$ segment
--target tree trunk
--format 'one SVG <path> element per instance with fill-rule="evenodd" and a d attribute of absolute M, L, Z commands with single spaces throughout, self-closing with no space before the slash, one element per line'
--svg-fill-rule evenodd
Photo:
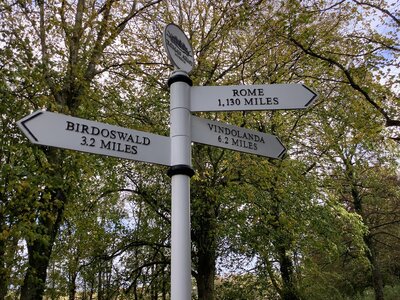
<path fill-rule="evenodd" d="M 4 239 L 0 239 L 0 300 L 4 300 L 7 294 L 8 290 L 8 273 L 6 267 L 5 256 L 6 244 Z"/>
<path fill-rule="evenodd" d="M 6 264 L 6 254 L 7 238 L 3 236 L 3 237 L 0 238 L 0 300 L 4 300 L 8 292 L 8 288 L 9 274 Z M 6 204 L 5 194 L 4 196 L 3 193 L 0 193 L 0 200 L 2 203 L 0 207 L 0 233 L 1 233 L 7 230 L 6 222 L 5 221 L 4 208 Z"/>
<path fill-rule="evenodd" d="M 69 300 L 75 300 L 76 290 L 76 284 L 77 272 L 73 272 L 69 277 L 68 290 Z"/>
<path fill-rule="evenodd" d="M 367 257 L 371 265 L 372 269 L 372 283 L 374 291 L 375 296 L 375 300 L 384 300 L 384 294 L 383 290 L 384 286 L 383 281 L 381 270 L 379 264 L 377 260 L 377 256 L 373 242 L 371 236 L 367 235 L 364 239 L 365 243 L 367 247 Z"/>
<path fill-rule="evenodd" d="M 215 251 L 212 250 L 210 251 L 205 250 L 198 253 L 198 261 L 197 278 L 198 300 L 215 300 L 214 290 L 215 268 Z"/>
<path fill-rule="evenodd" d="M 216 246 L 216 229 L 217 225 L 216 214 L 217 210 L 215 206 L 216 201 L 211 200 L 204 196 L 196 200 L 203 202 L 201 204 L 193 215 L 193 223 L 195 223 L 192 233 L 192 239 L 197 249 L 196 254 L 196 279 L 198 294 L 198 300 L 215 300 L 214 284 L 215 276 Z"/>
<path fill-rule="evenodd" d="M 167 300 L 167 286 L 166 282 L 165 269 L 163 265 L 162 267 L 162 272 L 161 270 L 162 274 L 162 300 Z"/>
<path fill-rule="evenodd" d="M 99 300 L 103 300 L 103 295 L 102 278 L 103 274 L 102 276 L 102 269 L 100 265 L 98 273 L 98 280 L 97 295 L 98 293 L 97 298 Z"/>
<path fill-rule="evenodd" d="M 35 230 L 35 237 L 33 241 L 27 240 L 28 256 L 28 265 L 23 284 L 21 288 L 20 300 L 34 300 L 42 299 L 44 294 L 47 275 L 47 271 L 54 242 L 60 226 L 66 200 L 65 194 L 60 189 L 52 193 L 50 200 L 48 210 L 45 210 L 38 219 L 38 223 Z M 56 202 L 62 203 L 57 208 Z M 45 202 L 44 198 L 42 201 Z"/>
<path fill-rule="evenodd" d="M 366 256 L 369 261 L 371 265 L 372 271 L 372 283 L 376 300 L 384 300 L 383 285 L 383 280 L 379 264 L 377 260 L 377 254 L 375 250 L 375 247 L 373 243 L 372 236 L 368 234 L 368 235 L 364 236 L 364 242 L 366 246 Z M 351 192 L 354 204 L 354 208 L 357 213 L 362 217 L 364 223 L 366 223 L 364 217 L 364 212 L 363 208 L 362 197 L 356 185 L 357 184 L 353 184 Z M 353 172 L 350 172 L 351 178 L 353 178 Z"/>
<path fill-rule="evenodd" d="M 133 288 L 134 298 L 134 300 L 139 300 L 139 298 L 137 289 L 137 285 L 136 282 Z"/>
<path fill-rule="evenodd" d="M 27 300 L 42 299 L 44 293 L 47 274 L 47 269 L 49 262 L 51 250 L 49 246 L 50 243 L 48 241 L 37 239 L 30 245 L 28 245 L 28 267 L 27 272 L 25 276 L 23 285 L 21 289 L 21 300 Z"/>
<path fill-rule="evenodd" d="M 272 227 L 277 237 L 274 243 L 275 245 L 276 252 L 280 266 L 280 273 L 282 281 L 282 288 L 278 292 L 280 293 L 282 300 L 300 300 L 295 282 L 292 258 L 286 253 L 291 249 L 290 245 L 292 240 L 292 236 L 291 235 L 280 222 L 281 209 L 280 204 L 280 200 L 275 191 L 273 187 L 270 191 L 271 196 L 274 201 L 274 204 L 271 210 L 271 213 L 273 217 Z"/>
<path fill-rule="evenodd" d="M 280 271 L 282 279 L 282 295 L 281 295 L 283 300 L 298 300 L 300 299 L 297 293 L 293 275 L 293 263 L 290 257 L 286 253 L 286 248 L 283 246 L 278 247 L 278 251 L 280 267 Z"/>
<path fill-rule="evenodd" d="M 90 292 L 89 299 L 92 300 L 93 300 L 93 296 L 95 292 L 95 283 L 93 279 L 90 283 Z"/>

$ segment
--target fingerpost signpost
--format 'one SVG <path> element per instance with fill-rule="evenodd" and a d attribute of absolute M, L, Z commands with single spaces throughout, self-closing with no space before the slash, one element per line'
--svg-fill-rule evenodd
<path fill-rule="evenodd" d="M 170 91 L 170 136 L 167 137 L 46 111 L 37 111 L 18 121 L 17 125 L 32 143 L 146 162 L 169 166 L 168 174 L 171 179 L 171 300 L 191 300 L 192 283 L 191 278 L 190 199 L 190 179 L 194 174 L 191 162 L 191 143 L 195 142 L 252 154 L 281 159 L 287 151 L 277 136 L 193 116 L 191 112 L 212 111 L 239 111 L 289 109 L 302 109 L 312 106 L 318 95 L 303 84 L 250 85 L 224 86 L 210 86 L 192 87 L 192 81 L 188 75 L 194 67 L 194 54 L 189 40 L 180 27 L 171 23 L 164 28 L 163 43 L 169 59 L 175 68 L 168 80 Z"/>
<path fill-rule="evenodd" d="M 153 134 L 124 128 L 74 117 L 46 111 L 37 111 L 17 122 L 20 128 L 32 143 L 103 155 L 111 156 L 139 161 L 154 163 L 168 166 L 170 163 L 170 142 L 168 137 Z"/>

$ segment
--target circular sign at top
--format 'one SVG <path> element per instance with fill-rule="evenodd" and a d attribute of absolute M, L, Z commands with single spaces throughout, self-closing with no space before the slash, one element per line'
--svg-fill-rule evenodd
<path fill-rule="evenodd" d="M 167 54 L 170 60 L 175 67 L 188 73 L 193 69 L 194 64 L 194 60 L 193 51 L 189 41 L 187 37 L 180 27 L 172 23 L 166 26 L 164 30 L 163 41 Z"/>

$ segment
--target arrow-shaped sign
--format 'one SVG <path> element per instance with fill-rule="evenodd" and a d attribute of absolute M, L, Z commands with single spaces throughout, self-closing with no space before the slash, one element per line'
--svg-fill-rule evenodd
<path fill-rule="evenodd" d="M 192 116 L 192 141 L 195 142 L 229 149 L 268 157 L 275 158 L 282 158 L 286 150 L 279 139 L 275 136 L 252 130 L 226 124 L 219 122 Z"/>
<path fill-rule="evenodd" d="M 202 111 L 238 111 L 261 110 L 296 109 L 304 109 L 310 106 L 317 98 L 317 94 L 303 84 L 273 84 L 269 85 L 248 85 L 226 86 L 200 86 L 192 87 L 190 99 L 191 106 L 190 110 L 193 112 Z"/>
<path fill-rule="evenodd" d="M 45 111 L 38 111 L 25 117 L 16 123 L 32 143 L 104 155 L 165 165 L 170 165 L 170 139 L 167 137 L 120 127 L 102 123 Z"/>

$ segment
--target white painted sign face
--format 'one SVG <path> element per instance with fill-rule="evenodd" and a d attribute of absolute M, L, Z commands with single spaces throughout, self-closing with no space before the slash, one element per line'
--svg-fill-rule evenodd
<path fill-rule="evenodd" d="M 16 122 L 19 127 L 29 139 L 32 143 L 104 155 L 170 166 L 170 139 L 167 137 L 120 127 L 107 124 L 45 111 L 38 111 Z"/>
<path fill-rule="evenodd" d="M 267 134 L 252 130 L 226 124 L 219 122 L 192 116 L 192 141 L 195 142 L 238 151 L 274 158 L 282 158 L 286 150 L 280 141 L 276 136 Z"/>
<path fill-rule="evenodd" d="M 317 94 L 304 85 L 300 84 L 273 84 L 269 85 L 249 85 L 227 86 L 197 86 L 191 88 L 191 97 L 190 102 L 192 112 L 207 111 L 239 111 L 262 110 L 295 109 L 304 109 L 310 106 L 317 98 Z"/>
<path fill-rule="evenodd" d="M 192 48 L 188 39 L 184 33 L 181 28 L 174 24 L 170 24 L 165 27 L 163 38 L 163 42 L 168 56 L 173 65 L 178 69 L 182 70 L 188 73 L 193 69 L 194 63 L 194 59 L 193 52 Z"/>

